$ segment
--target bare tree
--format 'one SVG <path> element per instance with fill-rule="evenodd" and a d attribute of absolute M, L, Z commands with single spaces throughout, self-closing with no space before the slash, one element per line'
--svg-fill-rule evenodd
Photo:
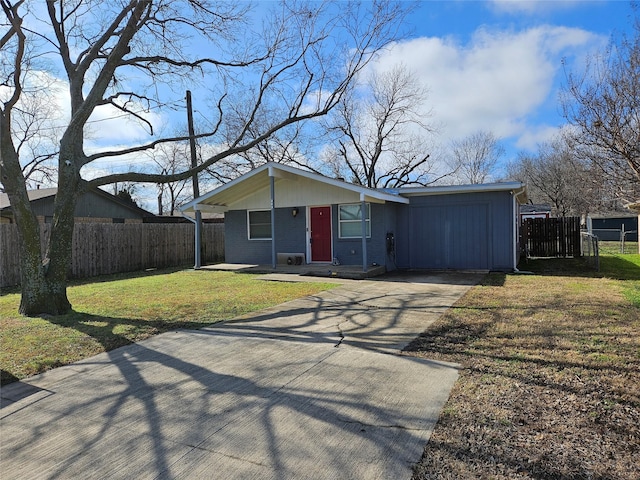
<path fill-rule="evenodd" d="M 553 214 L 561 216 L 588 214 L 594 207 L 594 199 L 597 195 L 592 186 L 590 174 L 586 167 L 575 155 L 564 137 L 558 137 L 554 141 L 540 145 L 537 154 L 520 154 L 517 160 L 511 163 L 508 168 L 510 178 L 527 184 L 529 198 L 535 203 L 542 203 L 551 205 Z"/>
<path fill-rule="evenodd" d="M 564 116 L 576 130 L 574 138 L 582 156 L 589 159 L 602 174 L 618 183 L 627 187 L 618 193 L 623 197 L 636 197 L 627 199 L 639 201 L 637 187 L 640 182 L 640 20 L 636 17 L 634 38 L 624 37 L 619 41 L 613 41 L 603 53 L 590 59 L 583 73 L 567 73 L 567 84 L 563 97 L 563 106 Z"/>
<path fill-rule="evenodd" d="M 148 153 L 149 156 L 157 168 L 161 175 L 174 175 L 190 168 L 190 147 L 188 142 L 177 142 L 159 145 Z M 157 183 L 158 197 L 158 215 L 174 215 L 179 205 L 187 201 L 192 192 L 189 187 L 190 183 L 190 179 L 184 179 L 173 182 L 161 183 Z"/>
<path fill-rule="evenodd" d="M 317 172 L 311 165 L 309 159 L 313 154 L 313 150 L 318 142 L 317 136 L 312 133 L 313 128 L 308 128 L 303 122 L 297 122 L 276 132 L 271 136 L 258 144 L 253 148 L 216 164 L 205 171 L 205 179 L 210 179 L 219 184 L 225 183 L 258 167 L 268 162 L 274 162 L 298 166 Z M 225 126 L 225 134 L 227 139 L 234 138 L 240 129 L 244 128 L 243 109 L 236 109 L 236 117 L 227 119 Z M 250 127 L 250 135 L 256 136 L 261 124 L 269 122 L 269 118 L 278 113 L 265 111 L 260 113 L 263 118 L 257 119 L 254 125 Z M 204 150 L 211 147 L 207 145 L 201 145 Z"/>
<path fill-rule="evenodd" d="M 58 152 L 58 145 L 60 130 L 55 125 L 55 121 L 60 119 L 54 103 L 46 90 L 40 90 L 25 98 L 14 110 L 14 125 L 13 136 L 17 152 L 22 160 L 22 172 L 30 188 L 44 184 L 51 184 L 55 176 L 55 162 Z"/>
<path fill-rule="evenodd" d="M 161 183 L 186 179 L 220 161 L 249 150 L 289 125 L 326 115 L 340 102 L 350 84 L 378 50 L 396 38 L 406 8 L 402 4 L 379 1 L 365 2 L 310 3 L 287 1 L 274 5 L 263 31 L 252 32 L 248 8 L 242 1 L 225 3 L 206 0 L 126 0 L 108 3 L 98 0 L 46 1 L 46 12 L 31 13 L 24 0 L 0 0 L 3 16 L 0 29 L 0 48 L 3 54 L 1 83 L 0 126 L 1 179 L 10 200 L 19 230 L 22 292 L 20 312 L 28 315 L 65 313 L 71 309 L 66 290 L 68 269 L 71 261 L 74 211 L 79 194 L 87 188 L 127 181 Z M 244 115 L 244 126 L 215 153 L 195 168 L 173 175 L 139 172 L 114 173 L 86 180 L 81 172 L 94 162 L 102 162 L 144 152 L 160 144 L 183 141 L 185 137 L 159 138 L 134 147 L 106 149 L 88 154 L 85 147 L 85 128 L 90 117 L 100 106 L 110 106 L 146 126 L 153 135 L 153 125 L 145 115 L 147 111 L 172 105 L 177 99 L 172 93 L 195 81 L 218 86 L 217 98 L 212 109 L 213 129 L 198 136 L 218 139 L 235 92 L 241 91 L 253 100 Z M 70 118 L 60 138 L 57 171 L 57 191 L 50 239 L 44 251 L 40 248 L 39 225 L 29 202 L 20 157 L 13 140 L 14 111 L 22 97 L 28 95 L 29 64 L 45 54 L 64 74 L 68 84 Z M 264 109 L 278 112 L 269 122 L 254 128 Z M 198 45 L 211 56 L 200 55 L 191 45 Z"/>
<path fill-rule="evenodd" d="M 504 153 L 504 149 L 492 132 L 484 131 L 479 131 L 467 137 L 453 142 L 451 148 L 452 161 L 451 169 L 455 172 L 453 175 L 457 183 L 481 184 L 486 182 L 492 178 L 496 165 L 500 158 Z"/>
<path fill-rule="evenodd" d="M 372 75 L 364 85 L 353 85 L 334 111 L 324 122 L 334 147 L 325 152 L 325 161 L 331 170 L 331 174 L 368 187 L 383 187 L 391 188 L 409 184 L 426 185 L 437 180 L 434 175 L 434 165 L 430 153 L 430 139 L 433 129 L 426 121 L 423 111 L 427 93 L 407 67 L 400 65 L 388 72 Z"/>
<path fill-rule="evenodd" d="M 55 97 L 61 92 L 61 82 L 57 81 L 54 77 L 39 70 L 46 67 L 46 61 L 36 56 L 24 62 L 21 67 L 24 72 L 28 72 L 28 79 L 22 86 L 24 93 L 14 100 L 11 110 L 12 138 L 16 152 L 21 159 L 22 173 L 30 188 L 43 184 L 50 184 L 55 174 L 55 166 L 61 129 L 56 126 L 61 123 L 62 115 L 58 110 Z M 0 41 L 0 77 L 9 81 L 13 73 L 9 59 L 20 52 L 16 51 L 17 45 L 5 36 Z M 0 86 L 0 99 L 5 99 L 7 92 L 2 90 Z M 27 31 L 26 35 L 33 39 Z M 1 85 L 7 85 L 5 80 Z"/>

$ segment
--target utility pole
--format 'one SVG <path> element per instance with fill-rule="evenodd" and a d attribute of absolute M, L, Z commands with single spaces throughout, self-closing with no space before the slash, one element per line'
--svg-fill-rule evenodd
<path fill-rule="evenodd" d="M 191 168 L 195 168 L 197 165 L 197 161 L 194 129 L 192 107 L 191 92 L 187 89 L 186 94 L 188 125 L 191 160 Z M 194 268 L 197 269 L 201 268 L 201 257 L 202 219 L 200 210 L 195 210 L 195 264 Z M 197 173 L 193 173 L 192 178 L 194 199 L 200 196 L 198 179 Z"/>

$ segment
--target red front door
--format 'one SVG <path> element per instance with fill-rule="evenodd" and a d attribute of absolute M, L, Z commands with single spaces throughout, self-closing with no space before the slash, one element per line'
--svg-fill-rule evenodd
<path fill-rule="evenodd" d="M 331 218 L 331 210 L 329 206 L 326 207 L 310 207 L 311 233 L 311 262 L 331 262 L 332 249 Z"/>

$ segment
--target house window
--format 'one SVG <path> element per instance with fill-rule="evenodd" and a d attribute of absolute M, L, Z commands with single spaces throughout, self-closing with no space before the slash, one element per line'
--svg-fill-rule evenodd
<path fill-rule="evenodd" d="M 338 205 L 339 215 L 339 238 L 362 238 L 362 204 L 349 204 L 347 205 Z M 366 204 L 365 223 L 366 221 L 366 236 L 371 238 L 370 213 L 370 204 Z"/>
<path fill-rule="evenodd" d="M 251 240 L 271 240 L 271 210 L 256 210 L 254 211 L 248 211 L 248 235 Z"/>

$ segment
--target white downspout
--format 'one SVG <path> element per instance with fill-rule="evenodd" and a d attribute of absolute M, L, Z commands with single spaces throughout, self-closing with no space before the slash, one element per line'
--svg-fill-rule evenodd
<path fill-rule="evenodd" d="M 519 211 L 517 198 L 519 194 L 525 192 L 525 187 L 523 187 L 518 191 L 514 191 L 512 196 L 513 212 L 513 254 L 513 271 L 517 273 L 519 271 L 517 267 L 519 256 L 519 250 L 518 245 L 519 235 L 520 213 Z"/>
<path fill-rule="evenodd" d="M 367 264 L 368 266 L 367 257 L 367 249 L 366 226 L 366 206 L 365 197 L 363 193 L 360 194 L 361 206 L 361 222 L 362 244 L 362 252 L 363 272 L 367 273 Z"/>

